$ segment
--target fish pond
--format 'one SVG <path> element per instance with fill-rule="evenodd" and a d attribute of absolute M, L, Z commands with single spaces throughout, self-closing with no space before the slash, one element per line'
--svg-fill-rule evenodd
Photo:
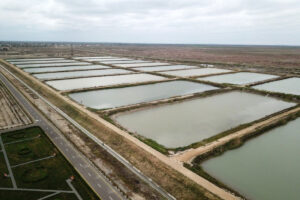
<path fill-rule="evenodd" d="M 260 85 L 254 86 L 253 88 L 260 90 L 264 90 L 272 92 L 284 93 L 287 94 L 300 95 L 300 78 L 299 78 L 293 77 L 295 78 L 290 78 L 271 82 Z"/>
<path fill-rule="evenodd" d="M 103 109 L 124 106 L 132 104 L 136 104 L 144 102 L 149 102 L 157 100 L 164 99 L 176 96 L 202 92 L 210 90 L 219 89 L 209 85 L 185 81 L 169 81 L 171 82 L 166 82 L 136 86 L 129 87 L 108 89 L 91 91 L 70 94 L 69 96 L 76 101 L 88 107 L 96 109 Z"/>
<path fill-rule="evenodd" d="M 243 72 L 239 72 L 241 73 L 228 74 L 213 76 L 198 78 L 198 80 L 210 81 L 212 82 L 221 83 L 240 84 L 248 84 L 266 80 L 274 78 L 277 78 L 278 76 L 266 74 L 257 73 Z"/>
<path fill-rule="evenodd" d="M 99 77 L 81 78 L 64 80 L 46 81 L 47 84 L 57 89 L 58 90 L 67 90 L 78 89 L 96 87 L 108 86 L 124 84 L 129 84 L 145 82 L 152 81 L 158 81 L 165 80 L 166 78 L 159 76 L 152 75 L 146 74 L 130 74 L 128 75 L 109 76 Z"/>
<path fill-rule="evenodd" d="M 168 148 L 174 148 L 186 146 L 238 126 L 239 125 L 251 122 L 295 105 L 294 103 L 290 103 L 273 98 L 244 92 L 232 91 L 211 96 L 189 100 L 171 104 L 167 104 L 139 110 L 120 113 L 112 116 L 115 121 L 131 132 L 137 133 L 147 138 L 149 138 Z"/>
<path fill-rule="evenodd" d="M 205 161 L 201 164 L 203 169 L 211 175 L 243 195 L 247 198 L 259 200 L 281 200 L 285 199 L 292 200 L 298 200 L 300 196 L 300 192 L 299 188 L 300 184 L 300 175 L 299 171 L 300 167 L 300 155 L 299 157 L 300 148 L 299 144 L 300 138 L 300 117 L 283 126 L 278 127 L 248 141 L 242 146 L 239 148 L 225 152 L 223 155 Z"/>

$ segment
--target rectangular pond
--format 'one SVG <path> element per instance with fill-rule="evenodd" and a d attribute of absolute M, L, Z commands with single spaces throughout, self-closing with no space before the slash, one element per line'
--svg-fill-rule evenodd
<path fill-rule="evenodd" d="M 233 189 L 234 189 L 249 199 L 272 200 L 281 200 L 285 199 L 292 200 L 298 200 L 300 196 L 300 192 L 299 188 L 300 184 L 300 175 L 299 171 L 300 167 L 300 155 L 299 157 L 300 148 L 299 144 L 300 138 L 300 118 L 299 118 L 285 125 L 269 131 L 248 141 L 242 146 L 240 148 L 228 151 L 222 155 L 208 160 L 202 163 L 203 169 L 210 174 Z"/>
<path fill-rule="evenodd" d="M 26 65 L 31 64 L 35 64 L 40 63 L 38 64 L 51 63 L 67 63 L 78 62 L 78 61 L 67 59 L 63 59 L 61 60 L 48 60 L 44 61 L 46 60 L 36 61 L 21 61 L 23 62 L 17 61 L 12 61 L 9 63 L 15 64 L 24 65 L 28 64 Z"/>
<path fill-rule="evenodd" d="M 138 60 L 122 60 L 118 61 L 114 60 L 115 61 L 101 61 L 101 63 L 106 64 L 119 64 L 134 63 L 145 63 L 150 61 Z"/>
<path fill-rule="evenodd" d="M 71 63 L 54 63 L 38 64 L 22 65 L 17 64 L 16 66 L 22 68 L 27 68 L 42 67 L 60 66 L 68 66 L 83 65 L 90 65 L 90 63 L 86 62 L 73 62 Z"/>
<path fill-rule="evenodd" d="M 116 57 L 106 56 L 101 56 L 97 57 L 72 57 L 75 59 L 83 59 L 81 60 L 88 59 L 105 59 L 114 58 Z"/>
<path fill-rule="evenodd" d="M 290 78 L 271 82 L 260 85 L 254 86 L 253 88 L 260 90 L 264 90 L 272 92 L 276 92 L 283 93 L 287 94 L 300 95 L 300 78 L 296 78 L 296 77 L 294 78 Z"/>
<path fill-rule="evenodd" d="M 92 59 L 84 59 L 87 61 L 93 61 L 97 62 L 108 61 L 128 61 L 133 59 L 125 58 L 102 58 L 96 59 L 92 58 L 94 59 L 90 58 Z"/>
<path fill-rule="evenodd" d="M 175 76 L 184 77 L 188 77 L 197 76 L 206 75 L 215 74 L 219 73 L 232 72 L 231 70 L 222 69 L 214 68 L 201 68 L 199 69 L 191 69 L 185 70 L 171 71 L 159 72 L 162 74 Z"/>
<path fill-rule="evenodd" d="M 16 62 L 31 61 L 40 61 L 55 60 L 62 60 L 66 58 L 34 58 L 28 59 L 24 58 L 21 58 L 17 59 L 7 59 L 5 60 L 10 62 L 11 61 L 15 62 L 16 60 Z"/>
<path fill-rule="evenodd" d="M 69 96 L 76 101 L 88 107 L 96 109 L 102 109 L 111 108 L 152 101 L 169 98 L 171 97 L 196 93 L 217 89 L 217 88 L 209 85 L 196 83 L 187 81 L 172 81 L 166 82 L 144 85 L 128 87 L 120 88 L 108 89 L 75 93 L 70 94 Z"/>
<path fill-rule="evenodd" d="M 169 63 L 152 62 L 151 62 L 149 63 L 140 63 L 124 64 L 115 64 L 115 66 L 128 68 L 133 67 L 138 67 L 153 66 L 160 66 L 169 65 Z"/>
<path fill-rule="evenodd" d="M 219 83 L 241 84 L 248 84 L 266 80 L 274 78 L 277 78 L 278 76 L 266 74 L 245 72 L 238 72 L 240 73 L 228 74 L 220 75 L 207 77 L 199 78 L 197 79 L 200 80 L 209 81 Z"/>
<path fill-rule="evenodd" d="M 82 66 L 75 66 L 57 67 L 51 67 L 33 68 L 24 68 L 23 70 L 30 73 L 34 73 L 49 72 L 54 72 L 67 71 L 84 70 L 102 69 L 107 69 L 112 68 L 107 66 L 101 65 L 84 65 Z"/>
<path fill-rule="evenodd" d="M 206 97 L 189 100 L 178 103 L 152 107 L 151 109 L 143 109 L 131 112 L 125 112 L 113 116 L 114 120 L 122 126 L 131 132 L 135 132 L 141 135 L 156 141 L 156 142 L 170 148 L 183 147 L 213 136 L 217 134 L 235 127 L 242 124 L 251 122 L 281 110 L 294 106 L 296 104 L 286 102 L 272 98 L 244 92 L 233 91 Z"/>
<path fill-rule="evenodd" d="M 49 73 L 38 74 L 34 74 L 35 77 L 39 79 L 50 79 L 67 78 L 76 77 L 93 76 L 110 75 L 117 74 L 121 74 L 132 73 L 132 71 L 130 71 L 122 69 L 108 69 L 104 70 L 97 70 L 81 71 L 67 72 Z"/>
<path fill-rule="evenodd" d="M 159 76 L 152 75 L 148 74 L 131 74 L 129 75 L 110 76 L 100 77 L 82 78 L 65 80 L 49 81 L 45 82 L 49 85 L 57 89 L 58 90 L 68 90 L 85 88 L 98 87 L 116 85 L 125 84 L 142 83 L 140 82 L 156 81 L 165 80 L 166 78 Z"/>
<path fill-rule="evenodd" d="M 157 66 L 151 67 L 139 67 L 135 69 L 138 70 L 148 72 L 154 72 L 161 71 L 174 70 L 189 69 L 198 68 L 194 66 L 180 65 L 171 65 L 167 66 L 161 66 L 155 67 Z"/>

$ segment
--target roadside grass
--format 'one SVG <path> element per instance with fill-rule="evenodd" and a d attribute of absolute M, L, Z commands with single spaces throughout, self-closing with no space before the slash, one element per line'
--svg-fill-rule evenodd
<path fill-rule="evenodd" d="M 47 200 L 66 200 L 64 199 L 70 200 L 78 198 L 73 194 L 61 193 L 59 194 L 58 194 L 54 196 L 47 198 Z"/>
<path fill-rule="evenodd" d="M 4 177 L 4 173 L 7 173 L 8 175 L 8 170 L 6 164 L 3 153 L 0 153 L 0 187 L 12 187 L 11 179 L 9 178 Z M 0 196 L 1 198 L 1 194 L 0 192 Z"/>
<path fill-rule="evenodd" d="M 40 133 L 42 137 L 42 131 L 39 129 L 24 129 L 20 131 L 11 132 L 7 133 L 4 133 L 1 135 L 3 143 L 7 143 L 16 141 L 30 138 L 38 136 Z"/>
<path fill-rule="evenodd" d="M 10 161 L 11 166 L 16 165 L 30 161 L 50 156 L 57 152 L 57 150 L 53 147 L 44 134 L 41 134 L 41 130 L 37 128 L 35 128 L 30 130 L 34 130 L 40 134 L 42 135 L 38 138 L 33 139 L 28 141 L 24 141 L 5 145 L 6 151 Z M 20 134 L 24 134 L 21 131 Z"/>
<path fill-rule="evenodd" d="M 73 185 L 77 190 L 83 199 L 90 200 L 94 200 L 99 199 L 83 180 L 73 167 L 64 157 L 39 127 L 33 127 L 17 131 L 6 133 L 2 135 L 4 141 L 14 142 L 15 141 L 26 139 L 40 135 L 40 137 L 29 141 L 25 141 L 13 144 L 5 145 L 11 165 L 19 164 L 50 156 L 55 152 L 56 153 L 55 157 L 16 167 L 12 168 L 17 185 L 20 188 L 43 189 L 62 190 L 66 190 L 70 191 L 71 189 L 65 181 L 72 176 L 76 177 L 72 182 Z M 40 192 L 30 193 L 26 193 L 26 197 L 23 197 L 23 192 L 15 191 L 16 196 L 12 196 L 11 199 L 35 199 L 36 193 L 40 194 Z M 73 195 L 67 195 L 61 194 L 59 199 L 65 199 L 70 200 L 77 198 Z M 4 167 L 6 167 L 2 156 L 0 159 L 0 171 L 1 169 L 2 163 L 4 163 Z"/>

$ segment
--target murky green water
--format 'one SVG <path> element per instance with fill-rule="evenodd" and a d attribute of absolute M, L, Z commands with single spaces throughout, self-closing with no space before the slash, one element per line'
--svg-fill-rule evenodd
<path fill-rule="evenodd" d="M 300 95 L 300 78 L 288 78 L 290 79 L 285 79 L 283 80 L 271 82 L 260 85 L 254 86 L 253 88 L 261 90 L 264 90 L 274 92 L 284 93 L 289 94 Z"/>
<path fill-rule="evenodd" d="M 266 74 L 257 73 L 243 72 L 239 72 L 241 73 L 228 74 L 213 76 L 208 77 L 198 78 L 198 80 L 202 80 L 220 83 L 240 84 L 247 84 L 254 83 L 260 81 L 266 80 L 278 77 L 278 76 Z"/>
<path fill-rule="evenodd" d="M 120 69 L 107 69 L 105 70 L 97 70 L 81 71 L 69 72 L 53 73 L 35 74 L 33 75 L 36 77 L 40 79 L 48 79 L 65 78 L 75 77 L 94 76 L 108 75 L 117 74 L 121 74 L 132 73 L 131 71 Z"/>
<path fill-rule="evenodd" d="M 265 116 L 281 110 L 295 105 L 295 104 L 282 101 L 272 98 L 249 93 L 239 92 L 235 91 L 207 97 L 195 99 L 178 103 L 153 107 L 150 109 L 139 110 L 134 112 L 126 112 L 114 116 L 114 118 L 118 123 L 132 132 L 136 132 L 141 135 L 150 138 L 167 147 L 177 147 L 186 146 L 240 125 L 246 123 L 259 119 Z"/>
<path fill-rule="evenodd" d="M 194 69 L 184 70 L 172 71 L 160 72 L 161 74 L 177 76 L 185 77 L 196 76 L 206 75 L 213 74 L 228 72 L 231 72 L 231 70 L 222 69 L 214 68 L 203 68 L 199 69 Z"/>
<path fill-rule="evenodd" d="M 54 72 L 65 71 L 82 70 L 99 69 L 103 69 L 112 68 L 107 66 L 101 65 L 84 65 L 82 66 L 75 66 L 57 67 L 51 67 L 33 68 L 24 68 L 23 70 L 30 73 L 48 72 Z"/>
<path fill-rule="evenodd" d="M 85 92 L 77 93 L 70 94 L 69 96 L 76 101 L 88 107 L 99 109 L 118 107 L 127 105 L 153 101 L 167 98 L 175 96 L 184 95 L 201 92 L 209 90 L 218 89 L 212 86 L 192 82 L 184 81 L 172 81 L 170 82 L 159 83 L 153 84 L 145 85 L 129 87 L 112 89 L 101 90 Z"/>
<path fill-rule="evenodd" d="M 59 90 L 67 90 L 85 88 L 93 87 L 106 86 L 117 85 L 122 84 L 137 83 L 150 81 L 154 81 L 165 80 L 166 78 L 159 76 L 152 75 L 146 74 L 132 74 L 128 75 L 110 76 L 100 77 L 82 78 L 65 80 L 47 81 L 46 82 L 46 83 L 55 88 Z"/>
<path fill-rule="evenodd" d="M 174 70 L 187 69 L 198 68 L 194 66 L 180 65 L 168 65 L 170 66 L 166 66 L 152 67 L 142 67 L 134 68 L 137 70 L 149 72 L 161 71 L 170 70 Z"/>
<path fill-rule="evenodd" d="M 272 130 L 246 142 L 243 146 L 237 149 L 229 151 L 218 157 L 205 161 L 202 165 L 207 172 L 250 199 L 261 200 L 300 200 L 300 158 L 299 154 L 300 150 L 300 118 L 299 118 L 285 125 Z"/>
<path fill-rule="evenodd" d="M 60 66 L 67 66 L 82 65 L 90 65 L 90 63 L 84 62 L 74 62 L 70 63 L 53 63 L 37 64 L 30 64 L 30 65 L 28 64 L 24 65 L 16 64 L 17 67 L 23 68 L 27 68 L 42 67 Z"/>

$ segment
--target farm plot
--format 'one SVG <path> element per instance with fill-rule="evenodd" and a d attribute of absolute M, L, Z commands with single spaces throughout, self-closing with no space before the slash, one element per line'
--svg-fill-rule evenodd
<path fill-rule="evenodd" d="M 24 125 L 30 124 L 31 122 L 30 118 L 27 115 L 20 106 L 14 98 L 10 93 L 2 82 L 0 82 L 0 130 L 19 126 Z"/>
<path fill-rule="evenodd" d="M 59 151 L 52 143 L 45 134 L 39 127 L 33 127 L 12 132 L 8 132 L 0 134 L 0 144 L 2 151 L 0 154 L 0 168 L 1 172 L 0 179 L 0 195 L 1 199 L 5 199 L 12 200 L 16 199 L 21 200 L 45 198 L 50 194 L 49 198 L 53 196 L 55 198 L 62 197 L 62 199 L 70 200 L 77 199 L 96 200 L 98 198 L 87 185 Z"/>

